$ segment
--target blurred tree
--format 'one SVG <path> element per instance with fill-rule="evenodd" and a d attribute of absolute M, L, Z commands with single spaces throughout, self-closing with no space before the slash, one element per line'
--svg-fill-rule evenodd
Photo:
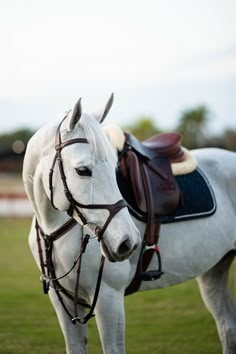
<path fill-rule="evenodd" d="M 178 131 L 182 134 L 183 138 L 183 145 L 190 149 L 204 146 L 206 141 L 205 131 L 209 118 L 209 112 L 207 106 L 202 105 L 193 109 L 185 110 L 181 115 L 179 124 L 176 129 Z"/>
<path fill-rule="evenodd" d="M 156 126 L 153 119 L 148 117 L 142 117 L 137 120 L 131 125 L 123 128 L 123 130 L 128 132 L 132 134 L 142 141 L 158 133 L 160 133 L 160 129 Z"/>
<path fill-rule="evenodd" d="M 236 151 L 236 131 L 230 129 L 226 129 L 223 134 L 224 148 L 225 148 L 232 151 Z"/>
<path fill-rule="evenodd" d="M 19 130 L 13 131 L 8 133 L 0 134 L 0 150 L 11 150 L 12 148 L 13 143 L 16 141 L 22 141 L 24 144 L 26 146 L 29 140 L 32 136 L 34 133 L 34 132 L 28 129 L 21 129 Z"/>
<path fill-rule="evenodd" d="M 8 133 L 0 134 L 0 172 L 4 172 L 21 173 L 23 160 L 27 144 L 34 132 L 28 129 L 21 129 Z"/>

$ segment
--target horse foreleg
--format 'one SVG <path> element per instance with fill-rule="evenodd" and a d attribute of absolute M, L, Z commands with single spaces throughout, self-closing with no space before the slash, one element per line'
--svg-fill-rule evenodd
<path fill-rule="evenodd" d="M 102 291 L 100 292 L 98 301 L 95 312 L 96 316 L 96 320 L 102 344 L 104 354 L 125 354 L 125 324 L 124 301 L 124 296 L 123 292 L 120 292 L 113 289 L 106 289 L 106 291 Z"/>
<path fill-rule="evenodd" d="M 215 319 L 224 354 L 236 354 L 236 307 L 232 299 L 228 286 L 228 271 L 235 254 L 230 252 L 210 270 L 198 278 L 198 282 L 200 290 L 204 303 Z"/>
<path fill-rule="evenodd" d="M 66 347 L 66 354 L 87 354 L 87 325 L 80 325 L 79 323 L 73 324 L 72 323 L 68 315 L 65 311 L 58 299 L 57 295 L 52 288 L 49 292 L 50 299 L 53 305 L 57 315 L 60 325 L 61 329 L 63 333 Z M 73 308 L 73 304 L 71 300 L 63 297 L 65 304 L 69 311 L 73 314 L 74 309 Z M 78 305 L 78 312 L 79 316 L 84 317 L 84 307 Z"/>

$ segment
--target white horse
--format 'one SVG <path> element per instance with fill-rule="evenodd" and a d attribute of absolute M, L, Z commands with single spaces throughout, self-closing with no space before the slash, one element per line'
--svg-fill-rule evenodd
<path fill-rule="evenodd" d="M 141 245 L 140 241 L 146 226 L 141 222 L 131 218 L 125 206 L 116 183 L 115 171 L 117 157 L 107 135 L 94 117 L 81 112 L 80 100 L 59 126 L 58 122 L 47 125 L 38 131 L 29 142 L 24 162 L 23 176 L 25 187 L 35 213 L 30 233 L 29 243 L 34 257 L 41 271 L 44 262 L 50 269 L 50 256 L 53 263 L 53 270 L 42 277 L 58 317 L 65 340 L 67 353 L 87 353 L 87 324 L 83 324 L 86 310 L 82 303 L 93 304 L 99 266 L 102 253 L 106 256 L 99 293 L 94 311 L 103 348 L 105 354 L 125 354 L 125 328 L 124 293 L 133 278 L 135 273 Z M 203 300 L 215 319 L 224 354 L 236 354 L 236 309 L 228 289 L 227 282 L 229 267 L 235 255 L 236 243 L 236 154 L 218 149 L 201 149 L 193 152 L 198 164 L 209 180 L 214 190 L 218 209 L 211 217 L 162 225 L 160 232 L 159 247 L 162 257 L 163 274 L 159 280 L 141 283 L 140 290 L 163 288 L 197 277 Z M 54 239 L 52 251 L 39 255 L 39 249 L 51 234 Z M 73 297 L 77 293 L 74 302 L 58 289 L 53 277 L 58 278 L 63 289 Z M 81 239 L 85 240 L 87 232 L 90 236 L 89 242 L 81 259 Z M 149 269 L 156 269 L 156 259 L 152 259 Z M 101 118 L 103 120 L 111 104 L 110 100 Z M 66 211 L 77 221 L 75 226 Z M 62 237 L 59 232 L 67 224 Z M 55 135 L 57 153 L 55 159 Z M 35 217 L 39 226 L 37 231 Z M 81 269 L 77 271 L 81 260 Z M 77 298 L 81 301 L 77 305 Z M 97 242 L 96 236 L 101 242 Z"/>

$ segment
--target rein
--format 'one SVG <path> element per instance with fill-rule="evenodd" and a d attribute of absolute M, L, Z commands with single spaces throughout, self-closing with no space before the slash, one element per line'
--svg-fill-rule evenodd
<path fill-rule="evenodd" d="M 59 300 L 64 309 L 70 318 L 73 324 L 77 322 L 84 324 L 93 316 L 93 312 L 95 308 L 99 293 L 105 260 L 104 256 L 101 257 L 97 280 L 95 290 L 94 297 L 91 306 L 80 300 L 79 299 L 79 282 L 81 270 L 82 256 L 85 252 L 88 243 L 91 236 L 83 232 L 85 226 L 89 224 L 85 216 L 79 209 L 105 209 L 109 211 L 109 214 L 102 227 L 103 228 L 96 227 L 94 237 L 97 237 L 99 242 L 103 239 L 103 235 L 114 216 L 123 208 L 127 206 L 123 199 L 113 204 L 90 204 L 86 205 L 75 200 L 68 187 L 61 154 L 62 149 L 74 143 L 83 143 L 90 144 L 86 138 L 76 138 L 62 142 L 60 128 L 67 116 L 65 116 L 59 125 L 56 131 L 55 148 L 56 152 L 52 164 L 49 174 L 49 184 L 51 205 L 57 210 L 57 208 L 54 203 L 53 184 L 53 176 L 56 163 L 58 163 L 59 170 L 64 189 L 65 196 L 70 203 L 67 213 L 71 218 L 55 231 L 48 235 L 44 233 L 37 220 L 35 225 L 40 265 L 42 274 L 40 278 L 43 284 L 44 293 L 47 294 L 52 283 Z M 70 269 L 64 274 L 58 277 L 56 276 L 52 256 L 54 242 L 63 236 L 75 226 L 78 222 L 71 217 L 75 211 L 81 222 L 81 227 L 82 231 L 80 252 Z M 60 284 L 59 280 L 70 274 L 78 263 L 74 296 L 73 296 Z M 66 306 L 61 293 L 74 302 L 74 315 L 72 315 Z M 89 313 L 82 318 L 78 317 L 78 304 L 90 308 Z M 44 260 L 41 238 L 44 240 L 44 249 L 46 264 Z"/>
<path fill-rule="evenodd" d="M 35 223 L 37 237 L 37 241 L 39 253 L 40 264 L 42 272 L 40 279 L 43 284 L 43 290 L 45 294 L 48 294 L 51 282 L 62 306 L 70 318 L 73 324 L 77 322 L 84 324 L 93 316 L 93 312 L 96 305 L 100 287 L 102 276 L 105 259 L 104 255 L 101 258 L 97 280 L 93 301 L 91 306 L 80 300 L 78 296 L 79 288 L 79 283 L 81 268 L 82 256 L 86 249 L 90 236 L 87 234 L 81 237 L 81 249 L 79 255 L 74 262 L 71 268 L 64 275 L 57 277 L 55 273 L 55 269 L 52 258 L 53 242 L 57 240 L 77 224 L 77 222 L 73 219 L 71 219 L 55 232 L 48 235 L 44 234 L 36 219 L 36 225 Z M 59 280 L 65 277 L 70 274 L 78 263 L 77 275 L 75 289 L 74 293 L 74 297 L 60 284 Z M 71 314 L 66 306 L 64 301 L 60 293 L 63 293 L 68 298 L 73 301 L 74 305 L 74 315 Z M 78 304 L 90 309 L 87 315 L 82 318 L 78 317 L 78 313 L 77 306 Z M 40 236 L 44 241 L 45 250 L 46 264 L 44 262 L 43 253 Z M 47 273 L 45 272 L 47 267 Z"/>

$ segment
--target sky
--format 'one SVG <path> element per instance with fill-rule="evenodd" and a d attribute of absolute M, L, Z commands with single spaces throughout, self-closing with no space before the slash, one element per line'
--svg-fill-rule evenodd
<path fill-rule="evenodd" d="M 153 118 L 157 126 L 164 130 L 171 130 L 177 125 L 182 112 L 202 104 L 206 105 L 210 112 L 210 123 L 208 129 L 212 132 L 221 132 L 225 129 L 236 127 L 236 0 L 115 0 L 65 0 L 9 0 L 0 2 L 0 41 L 1 45 L 0 70 L 0 133 L 23 128 L 37 129 L 49 121 L 55 119 L 65 111 L 73 107 L 78 98 L 82 97 L 83 110 L 87 112 L 98 112 L 103 106 L 113 91 L 116 99 L 106 122 L 125 126 L 144 116 Z"/>

